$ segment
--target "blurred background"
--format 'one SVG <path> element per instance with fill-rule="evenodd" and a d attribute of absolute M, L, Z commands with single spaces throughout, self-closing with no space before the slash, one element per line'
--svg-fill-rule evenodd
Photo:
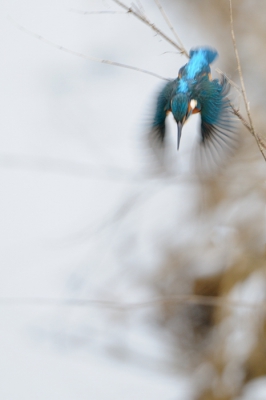
<path fill-rule="evenodd" d="M 143 73 L 87 60 L 60 50 L 59 45 L 81 54 L 123 63 L 152 71 L 166 78 L 174 78 L 187 59 L 132 15 L 126 14 L 111 0 L 101 1 L 1 0 L 1 54 L 0 217 L 1 221 L 0 318 L 1 400 L 101 400 L 105 399 L 150 400 L 264 400 L 266 396 L 266 335 L 265 302 L 266 292 L 265 247 L 265 163 L 251 135 L 239 124 L 240 145 L 237 151 L 218 171 L 200 179 L 189 167 L 197 139 L 199 119 L 194 115 L 184 127 L 180 151 L 176 153 L 176 126 L 170 119 L 167 155 L 171 168 L 167 174 L 156 174 L 152 166 L 152 157 L 145 140 L 146 127 L 151 115 L 155 97 L 162 85 L 161 80 Z M 186 49 L 200 45 L 209 45 L 218 49 L 220 58 L 214 63 L 239 85 L 239 81 L 230 32 L 229 1 L 194 0 L 182 1 L 161 0 L 163 5 Z M 263 136 L 265 77 L 266 5 L 265 1 L 234 0 L 233 5 L 236 38 L 255 127 Z M 171 32 L 154 1 L 143 0 L 141 5 L 147 17 L 171 37 Z M 19 29 L 16 23 L 54 43 L 54 47 Z M 244 108 L 238 90 L 232 90 L 232 99 L 244 114 Z M 116 13 L 86 14 L 97 11 L 120 11 Z"/>

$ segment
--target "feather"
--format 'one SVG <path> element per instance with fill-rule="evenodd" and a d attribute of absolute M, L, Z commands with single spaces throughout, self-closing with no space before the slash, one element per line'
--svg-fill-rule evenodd
<path fill-rule="evenodd" d="M 236 134 L 236 126 L 235 119 L 231 111 L 230 105 L 230 101 L 227 97 L 230 87 L 226 79 L 223 77 L 222 81 L 215 80 L 211 81 L 205 76 L 198 83 L 195 88 L 195 98 L 201 106 L 201 135 L 200 152 L 205 152 L 205 157 L 211 156 L 215 164 L 219 164 L 226 154 L 231 153 L 235 148 L 238 142 L 238 138 Z"/>
<path fill-rule="evenodd" d="M 176 84 L 177 80 L 172 80 L 166 84 L 160 92 L 157 98 L 154 116 L 149 136 L 152 141 L 156 141 L 158 144 L 163 145 L 165 137 L 165 120 L 168 112 L 171 108 L 170 102 L 172 93 Z"/>

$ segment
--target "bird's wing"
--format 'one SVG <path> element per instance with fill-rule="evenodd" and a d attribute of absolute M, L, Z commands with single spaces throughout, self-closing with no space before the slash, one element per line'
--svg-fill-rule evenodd
<path fill-rule="evenodd" d="M 170 109 L 171 105 L 170 104 L 171 96 L 177 80 L 172 80 L 167 83 L 162 89 L 158 95 L 156 103 L 155 111 L 150 132 L 150 139 L 157 142 L 158 144 L 163 145 L 165 136 L 165 121 L 167 113 Z"/>
<path fill-rule="evenodd" d="M 152 150 L 152 161 L 151 165 L 153 170 L 157 173 L 166 172 L 168 169 L 168 162 L 165 156 L 165 137 L 166 129 L 165 122 L 167 113 L 171 108 L 171 99 L 173 91 L 177 85 L 178 79 L 169 81 L 169 82 L 163 86 L 158 94 L 157 98 L 155 99 L 156 103 L 153 111 L 151 123 L 150 121 L 149 126 L 148 135 L 147 137 L 149 146 Z"/>
<path fill-rule="evenodd" d="M 236 130 L 236 126 L 235 119 L 231 111 L 230 105 L 230 101 L 227 96 L 230 88 L 229 84 L 224 77 L 220 83 L 218 80 L 211 80 L 206 76 L 204 76 L 195 88 L 195 98 L 199 104 L 201 115 L 201 149 L 203 146 L 205 155 L 217 164 L 221 162 L 224 155 L 230 152 L 235 148 L 238 141 Z"/>

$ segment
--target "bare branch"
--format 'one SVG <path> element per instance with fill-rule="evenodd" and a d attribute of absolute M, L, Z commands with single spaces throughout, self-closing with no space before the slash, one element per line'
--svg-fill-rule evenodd
<path fill-rule="evenodd" d="M 67 53 L 81 58 L 83 59 L 101 63 L 132 70 L 143 73 L 153 76 L 162 80 L 168 81 L 169 79 L 147 70 L 121 63 L 109 60 L 102 59 L 91 56 L 88 56 L 82 53 L 77 52 L 73 50 L 71 50 L 63 46 L 59 45 L 32 31 L 28 29 L 14 21 L 10 16 L 9 19 L 20 31 L 24 32 L 33 37 L 34 37 L 42 42 L 47 44 L 50 46 Z"/>
<path fill-rule="evenodd" d="M 238 109 L 235 108 L 232 104 L 233 103 L 230 103 L 230 107 L 231 107 L 233 112 L 240 120 L 247 129 L 251 132 L 251 128 L 249 124 L 245 119 L 240 113 Z"/>
<path fill-rule="evenodd" d="M 176 32 L 173 27 L 170 21 L 161 4 L 159 1 L 160 0 L 154 0 L 163 16 L 165 20 L 172 32 L 176 39 L 179 44 L 179 45 L 182 49 L 181 53 L 185 55 L 188 59 L 189 57 L 189 55 L 186 50 L 184 46 Z"/>
<path fill-rule="evenodd" d="M 126 312 L 140 309 L 153 307 L 157 305 L 174 303 L 175 304 L 185 304 L 200 305 L 212 307 L 231 307 L 255 309 L 265 309 L 266 305 L 265 302 L 260 302 L 254 303 L 238 301 L 233 301 L 225 297 L 217 296 L 185 295 L 172 295 L 170 296 L 160 297 L 149 300 L 137 302 L 122 302 L 109 300 L 91 299 L 70 299 L 50 298 L 34 297 L 30 298 L 24 297 L 0 297 L 0 306 L 37 306 L 82 307 L 97 307 L 117 310 Z"/>
<path fill-rule="evenodd" d="M 82 163 L 82 162 L 45 156 L 38 156 L 9 153 L 0 153 L 0 168 L 12 168 L 36 171 L 50 172 L 72 176 L 77 176 L 91 179 L 95 179 L 121 181 L 130 181 L 137 184 L 149 179 L 149 177 L 134 173 L 123 168 L 108 166 L 109 165 L 101 166 L 95 165 L 91 163 Z"/>
<path fill-rule="evenodd" d="M 151 22 L 142 14 L 141 14 L 136 11 L 131 7 L 126 6 L 124 3 L 119 0 L 112 0 L 124 9 L 129 13 L 131 13 L 136 17 L 147 25 L 158 34 L 163 38 L 169 43 L 177 49 L 183 54 L 184 53 L 184 49 L 181 47 L 168 36 L 165 34 Z"/>
<path fill-rule="evenodd" d="M 99 14 L 127 14 L 130 12 L 116 11 L 111 10 L 97 11 L 85 11 L 78 9 L 76 9 L 72 8 L 68 10 L 71 12 L 72 12 L 84 15 Z"/>
<path fill-rule="evenodd" d="M 240 94 L 242 94 L 241 89 L 237 84 L 233 81 L 222 71 L 218 68 L 216 68 L 215 71 L 219 73 L 219 74 L 224 76 L 229 84 L 235 88 Z"/>
<path fill-rule="evenodd" d="M 95 179 L 117 181 L 129 181 L 133 184 L 143 184 L 147 185 L 148 182 L 159 182 L 165 184 L 174 184 L 177 182 L 181 182 L 188 184 L 195 182 L 198 179 L 196 175 L 186 174 L 175 176 L 171 174 L 164 174 L 163 177 L 158 177 L 148 173 L 136 173 L 121 167 L 113 167 L 109 165 L 102 165 L 98 166 L 88 162 L 84 163 L 77 161 L 63 159 L 46 156 L 32 156 L 34 155 L 8 153 L 0 152 L 0 168 L 7 168 L 24 170 L 48 172 L 73 176 L 77 176 L 91 179 Z"/>
<path fill-rule="evenodd" d="M 265 146 L 263 143 L 263 139 L 256 133 L 251 116 L 249 104 L 246 93 L 244 82 L 240 60 L 236 43 L 233 22 L 232 1 L 233 0 L 229 0 L 230 10 L 231 35 L 233 43 L 235 55 L 236 56 L 237 64 L 238 71 L 241 85 L 241 90 L 246 110 L 248 116 L 249 124 L 249 130 L 256 140 L 259 148 L 265 161 L 266 161 L 266 153 L 264 152 Z M 242 123 L 244 118 L 240 117 L 240 113 L 234 113 L 241 119 Z M 247 127 L 246 123 L 244 125 Z"/>

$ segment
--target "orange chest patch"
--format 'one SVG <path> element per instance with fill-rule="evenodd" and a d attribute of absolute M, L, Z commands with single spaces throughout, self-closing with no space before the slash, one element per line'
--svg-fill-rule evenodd
<path fill-rule="evenodd" d="M 195 114 L 200 112 L 200 109 L 199 109 L 195 107 L 192 112 L 192 114 Z"/>

